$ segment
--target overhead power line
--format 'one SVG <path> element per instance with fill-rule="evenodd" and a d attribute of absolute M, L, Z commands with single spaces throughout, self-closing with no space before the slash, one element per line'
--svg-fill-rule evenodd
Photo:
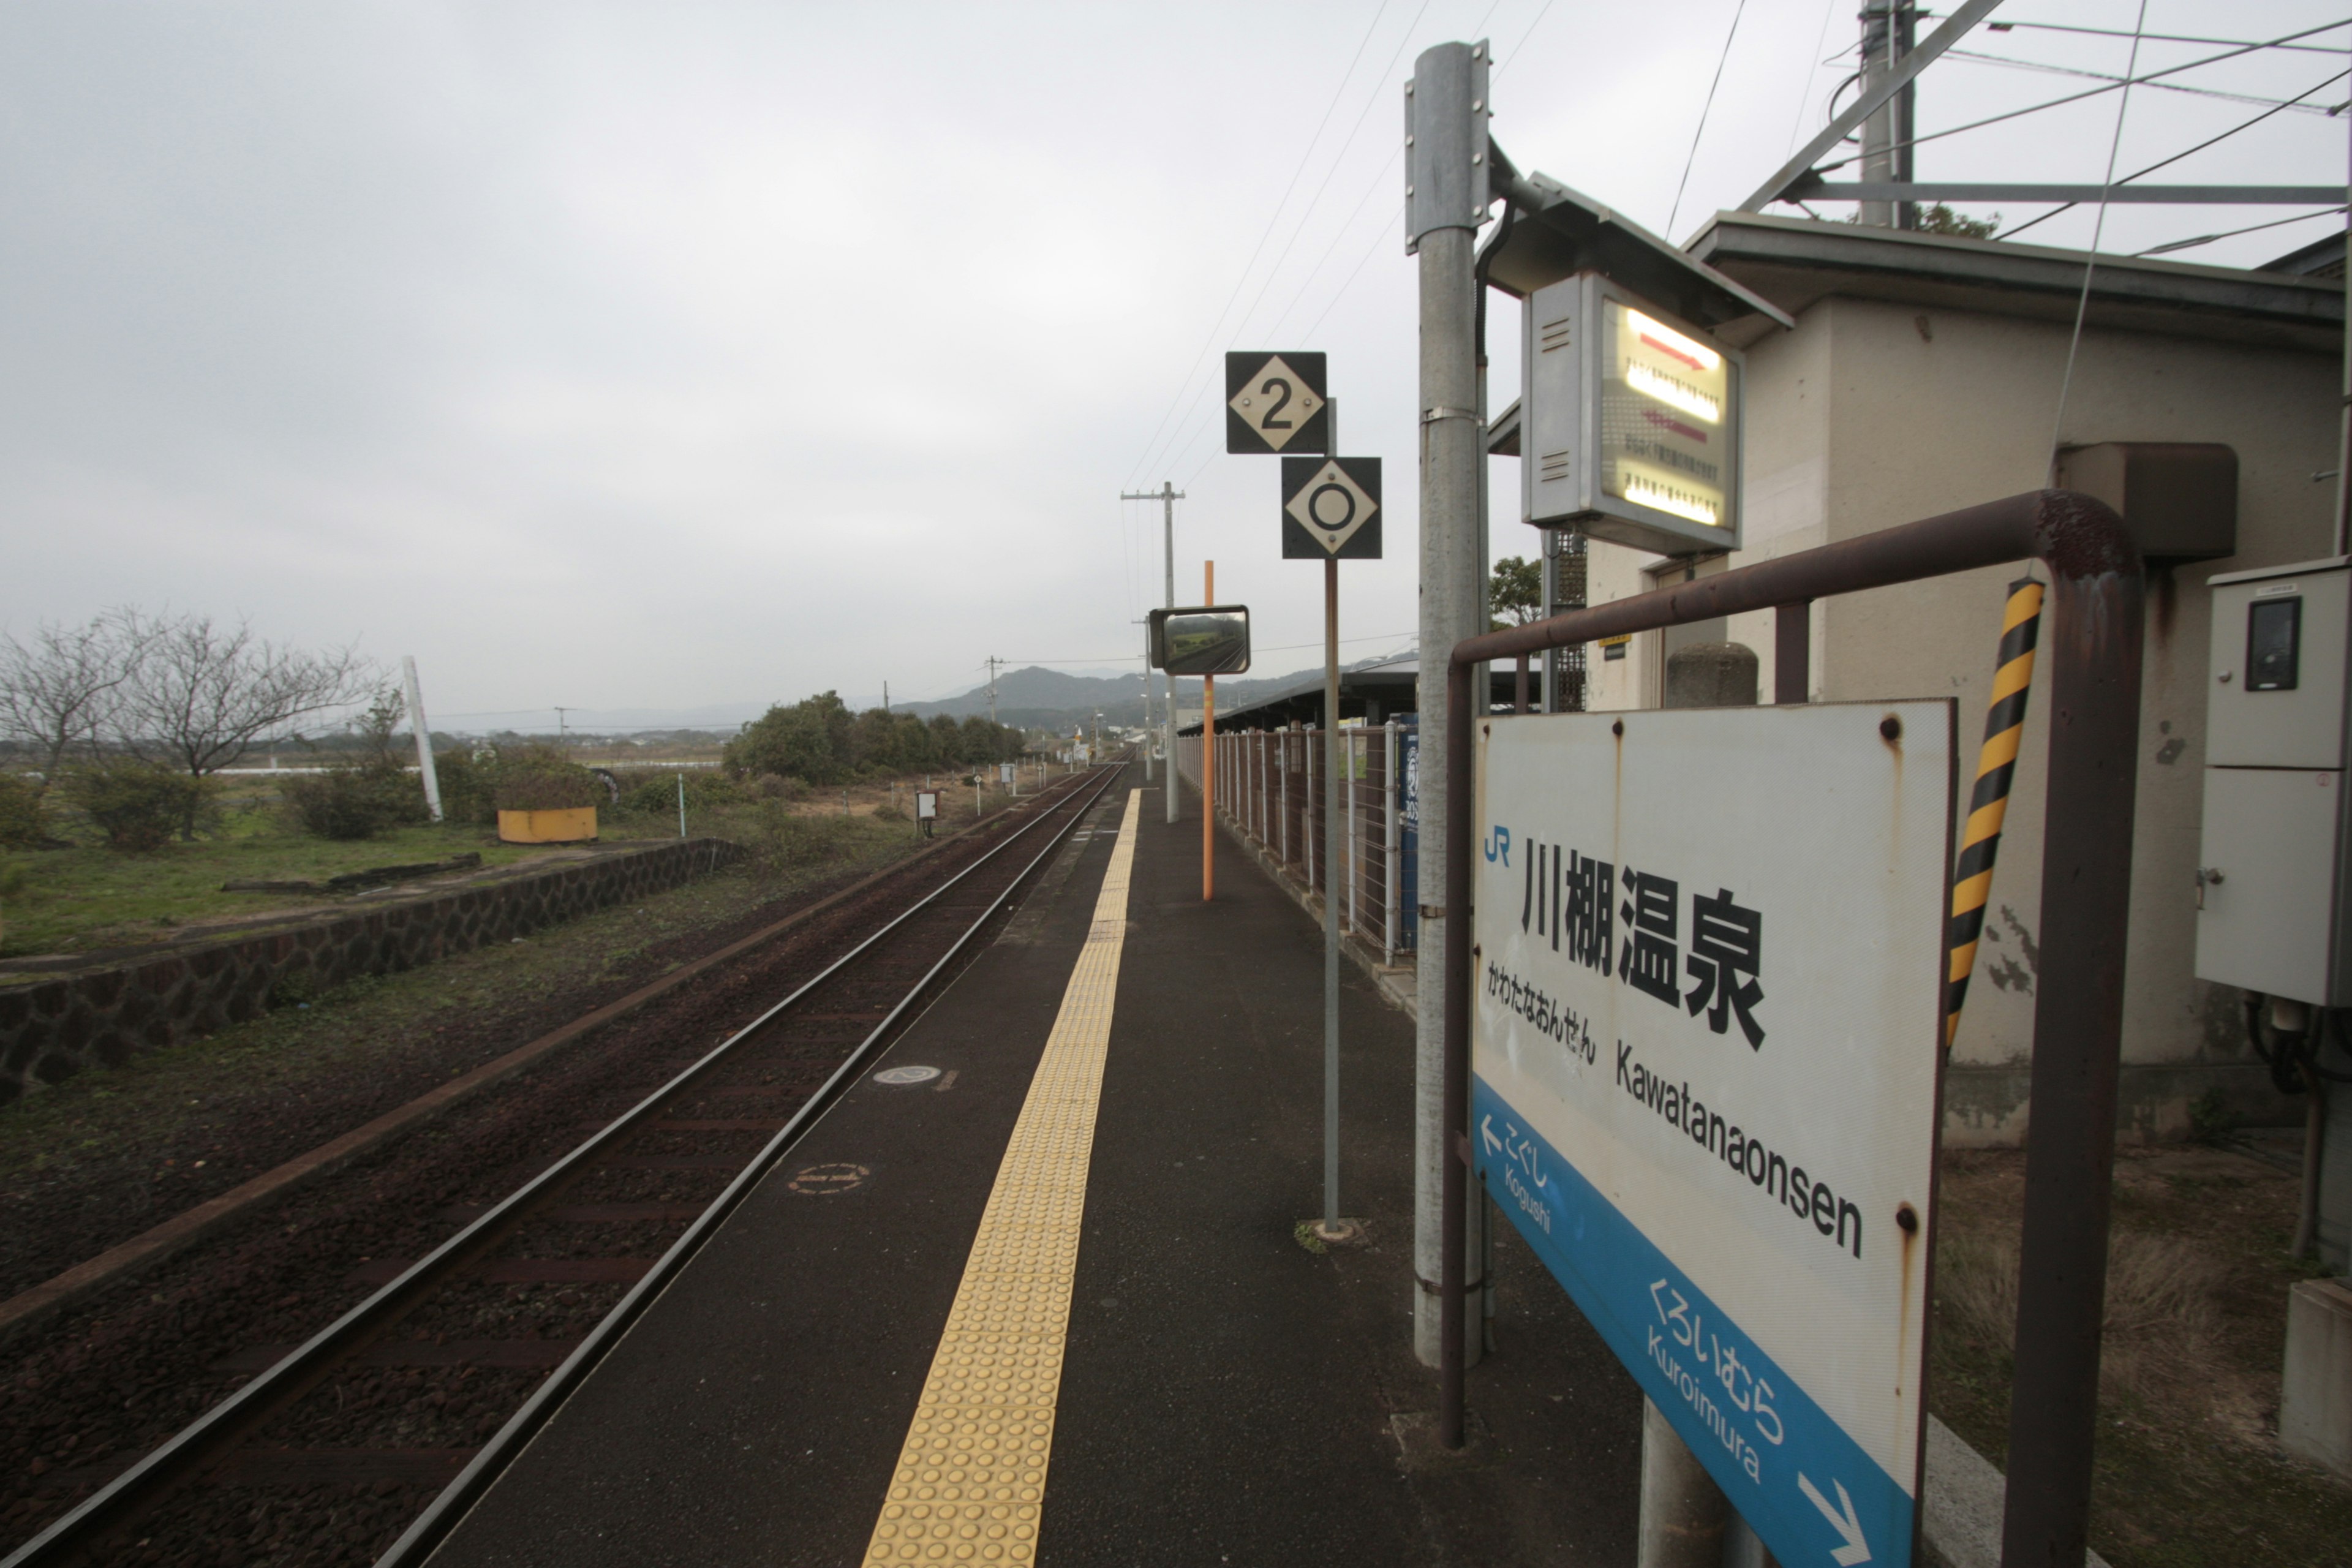
<path fill-rule="evenodd" d="M 1144 453 L 1128 479 L 1131 487 L 1150 467 L 1161 432 L 1181 404 L 1184 392 L 1216 342 L 1226 319 L 1245 287 L 1266 244 L 1272 237 L 1342 96 L 1354 70 L 1387 7 L 1388 0 L 1382 0 L 1339 81 L 1308 143 L 1234 288 L 1186 374 Z"/>
<path fill-rule="evenodd" d="M 2213 234 L 2170 242 L 2134 253 L 2137 257 L 2153 257 L 2198 247 L 2246 234 L 2343 214 L 2347 210 L 2343 205 Z"/>
<path fill-rule="evenodd" d="M 1917 145 L 2149 82 L 2332 29 L 2352 26 L 2352 22 L 2341 21 L 2300 30 L 2261 44 L 2246 46 L 2164 69 L 2116 81 L 2065 97 L 1914 137 L 1887 149 L 1891 152 Z M 1859 161 L 1858 154 L 1819 165 L 1815 172 L 1826 174 Z"/>
<path fill-rule="evenodd" d="M 2339 72 L 2298 96 L 2298 100 L 2278 104 L 2205 141 L 2133 173 L 2115 184 L 2125 184 L 2180 161 L 2264 121 L 2297 101 L 2340 81 L 2352 72 Z M 2076 204 L 2067 202 L 2016 226 L 2000 237 L 2005 239 L 2014 239 L 2017 235 L 2073 208 Z M 2255 225 L 2250 228 L 2233 232 L 2248 232 L 2273 225 Z M 2205 241 L 2184 242 L 2182 248 L 2189 244 Z M 2224 236 L 2213 236 L 2207 238 L 2228 237 Z M 2155 252 L 2140 252 L 2144 255 Z"/>
<path fill-rule="evenodd" d="M 2342 47 L 2298 44 L 2251 44 L 2238 40 L 2187 36 L 2149 34 L 2143 36 L 2147 42 L 2179 42 L 2210 46 L 2214 45 L 2341 55 Z M 2050 31 L 2112 37 L 2127 37 L 2133 35 L 2117 30 L 2036 22 L 1987 22 L 1986 28 L 1988 32 L 2003 33 L 2019 30 Z M 2352 23 L 2337 23 L 2336 26 L 2352 26 Z"/>
<path fill-rule="evenodd" d="M 2125 79 L 2108 73 L 2042 62 L 2029 61 L 1955 48 L 1947 52 L 1948 58 L 2007 67 L 2045 74 L 2053 74 L 2122 84 Z M 2336 110 L 2255 95 L 2189 86 L 2184 84 L 2148 80 L 2142 84 L 2155 89 L 2249 104 L 2302 108 L 2305 112 L 2334 114 Z"/>
<path fill-rule="evenodd" d="M 1671 208 L 1665 233 L 1670 244 L 1679 209 L 1720 81 L 1744 13 L 1746 0 L 1738 0 L 1729 29 L 1707 92 Z"/>

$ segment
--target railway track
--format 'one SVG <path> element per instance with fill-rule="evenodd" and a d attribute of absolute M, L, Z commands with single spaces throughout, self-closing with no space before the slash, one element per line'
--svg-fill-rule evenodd
<path fill-rule="evenodd" d="M 250 1379 L 5 1559 L 0 1568 L 68 1563 L 418 1563 L 745 1195 L 911 1017 L 1120 774 L 1116 765 L 1075 787 L 499 1202 L 444 1215 L 461 1227 L 419 1259 L 363 1259 L 352 1277 L 373 1290 L 299 1346 L 253 1346 L 213 1369 Z M 402 1497 L 430 1496 L 425 1508 L 386 1512 Z"/>

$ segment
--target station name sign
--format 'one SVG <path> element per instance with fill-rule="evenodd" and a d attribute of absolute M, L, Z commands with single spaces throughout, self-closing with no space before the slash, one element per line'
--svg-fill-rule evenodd
<path fill-rule="evenodd" d="M 1525 517 L 1537 525 L 1574 526 L 1592 536 L 1667 555 L 1731 551 L 1739 548 L 1743 360 L 1737 353 L 1596 274 L 1586 273 L 1535 291 L 1527 300 L 1522 442 Z"/>
<path fill-rule="evenodd" d="M 1953 705 L 1935 701 L 1496 718 L 1480 726 L 1471 1134 L 1475 1167 L 1506 1213 L 1781 1563 L 1899 1565 L 1908 1562 L 1920 1488 L 1926 1300 L 1937 1146 L 1943 940 L 1955 753 Z"/>

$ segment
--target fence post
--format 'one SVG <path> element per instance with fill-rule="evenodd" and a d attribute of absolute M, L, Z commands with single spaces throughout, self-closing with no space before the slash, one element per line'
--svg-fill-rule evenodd
<path fill-rule="evenodd" d="M 1318 744 L 1318 731 L 1304 731 L 1305 748 L 1304 766 L 1305 797 L 1302 805 L 1302 819 L 1307 886 L 1310 893 L 1318 888 L 1318 871 L 1324 872 L 1328 880 L 1328 868 L 1319 866 L 1317 849 L 1320 836 L 1316 817 L 1319 796 L 1317 788 L 1317 757 L 1323 748 Z M 1328 887 L 1323 889 L 1328 900 Z"/>
<path fill-rule="evenodd" d="M 1348 792 L 1348 934 L 1362 937 L 1364 909 L 1362 863 L 1365 853 L 1354 838 L 1365 815 L 1357 806 L 1357 790 L 1362 790 L 1362 783 L 1355 758 L 1355 744 L 1362 736 L 1348 732 L 1348 773 L 1345 777 L 1345 788 Z"/>
<path fill-rule="evenodd" d="M 1383 748 L 1383 793 L 1385 816 L 1383 847 L 1384 911 L 1383 916 L 1383 964 L 1391 967 L 1394 965 L 1399 920 L 1400 873 L 1398 839 L 1400 791 L 1399 731 L 1392 719 L 1384 725 Z"/>

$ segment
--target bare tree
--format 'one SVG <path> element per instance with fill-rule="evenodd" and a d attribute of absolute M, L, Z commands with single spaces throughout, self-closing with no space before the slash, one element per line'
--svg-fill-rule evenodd
<path fill-rule="evenodd" d="M 101 616 L 79 626 L 43 622 L 26 642 L 0 634 L 0 734 L 33 757 L 47 788 L 69 753 L 92 748 L 120 703 L 122 689 L 139 658 L 142 625 L 118 613 Z"/>
<path fill-rule="evenodd" d="M 109 727 L 121 746 L 144 760 L 203 776 L 236 763 L 267 736 L 310 715 L 343 707 L 368 695 L 375 684 L 372 665 L 350 647 L 317 654 L 275 645 L 257 636 L 246 620 L 223 627 L 207 616 L 154 616 L 126 610 L 121 618 L 137 638 L 138 655 Z"/>

